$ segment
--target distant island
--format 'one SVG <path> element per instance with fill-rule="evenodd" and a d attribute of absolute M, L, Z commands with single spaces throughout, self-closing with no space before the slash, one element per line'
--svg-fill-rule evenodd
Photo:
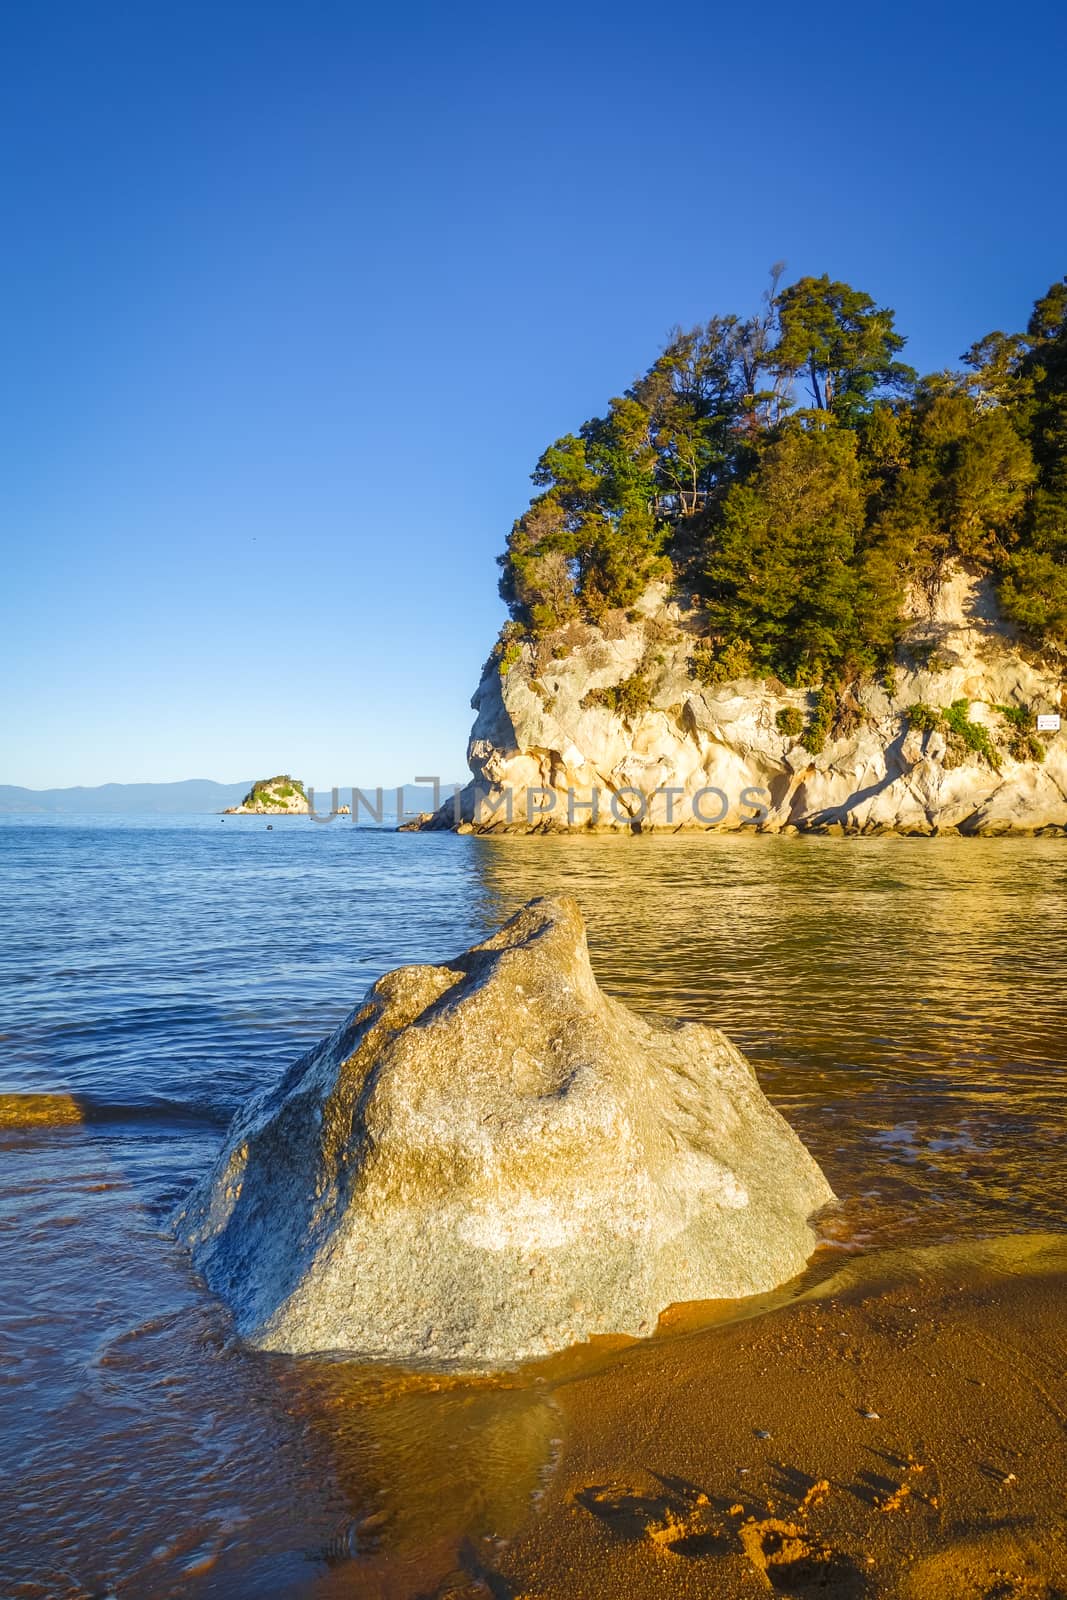
<path fill-rule="evenodd" d="M 226 808 L 226 815 L 255 814 L 309 814 L 308 798 L 302 783 L 288 774 L 282 774 L 271 778 L 254 782 L 239 804 Z"/>
<path fill-rule="evenodd" d="M 475 781 L 421 825 L 470 831 L 632 831 L 756 827 L 762 831 L 1027 833 L 1067 831 L 1067 691 L 1067 278 L 1038 300 L 1023 332 L 989 332 L 961 356 L 962 368 L 921 377 L 903 362 L 894 312 L 845 283 L 810 276 L 782 288 L 776 270 L 757 316 L 724 315 L 674 336 L 645 373 L 600 415 L 548 446 L 531 474 L 537 493 L 513 525 L 501 563 L 500 593 L 511 613 L 483 670 L 468 756 Z"/>

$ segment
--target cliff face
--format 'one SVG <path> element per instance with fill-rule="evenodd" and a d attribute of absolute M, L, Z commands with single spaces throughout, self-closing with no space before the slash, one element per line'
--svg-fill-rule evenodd
<path fill-rule="evenodd" d="M 653 587 L 627 619 L 616 613 L 601 628 L 575 624 L 554 642 L 524 645 L 505 670 L 491 658 L 472 703 L 477 713 L 467 754 L 474 781 L 423 825 L 483 832 L 663 830 L 756 827 L 763 831 L 1026 833 L 1067 830 L 1067 732 L 1035 728 L 1034 718 L 1067 709 L 1060 665 L 1024 650 L 998 615 L 990 585 L 953 567 L 935 590 L 911 596 L 911 620 L 891 676 L 828 694 L 787 688 L 772 680 L 704 684 L 694 675 L 692 656 L 699 643 L 699 618 Z"/>

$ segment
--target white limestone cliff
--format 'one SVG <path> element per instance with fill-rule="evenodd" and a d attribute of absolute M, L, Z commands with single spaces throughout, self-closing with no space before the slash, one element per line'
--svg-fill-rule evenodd
<path fill-rule="evenodd" d="M 693 669 L 694 649 L 699 647 L 700 616 L 654 586 L 630 615 L 615 613 L 601 626 L 573 625 L 552 639 L 490 658 L 472 704 L 477 713 L 467 754 L 474 781 L 420 826 L 468 831 L 603 831 L 755 826 L 764 831 L 1027 833 L 1067 830 L 1067 731 L 1041 732 L 1037 746 L 1023 739 L 1000 708 L 1009 706 L 1036 715 L 1067 711 L 1061 662 L 1026 649 L 998 614 L 991 586 L 957 566 L 930 592 L 918 590 L 910 598 L 910 622 L 890 678 L 842 690 L 822 750 L 811 751 L 804 732 L 782 732 L 782 712 L 809 726 L 816 692 L 790 689 L 771 679 L 702 684 Z M 967 722 L 985 731 L 991 755 L 970 747 L 945 725 L 922 729 L 907 714 L 916 702 L 942 712 L 962 702 Z"/>

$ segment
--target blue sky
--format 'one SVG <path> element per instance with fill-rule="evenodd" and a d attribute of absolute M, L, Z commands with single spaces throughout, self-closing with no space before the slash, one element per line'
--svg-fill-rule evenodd
<path fill-rule="evenodd" d="M 0 615 L 5 643 L 0 780 L 37 786 L 209 776 L 229 780 L 289 769 L 322 786 L 463 773 L 469 697 L 502 619 L 493 560 L 530 492 L 528 473 L 544 444 L 596 412 L 650 362 L 671 325 L 756 306 L 772 261 L 787 260 L 787 279 L 828 270 L 895 307 L 913 365 L 943 367 L 990 327 L 1022 327 L 1034 298 L 1067 270 L 1067 133 L 1061 88 L 1067 28 L 1060 5 L 793 6 L 463 5 L 77 3 L 5 8 L 0 73 L 3 348 L 0 513 L 5 549 Z"/>

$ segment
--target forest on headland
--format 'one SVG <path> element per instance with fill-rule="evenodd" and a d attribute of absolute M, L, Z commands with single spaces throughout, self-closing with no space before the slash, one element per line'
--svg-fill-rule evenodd
<path fill-rule="evenodd" d="M 545 640 L 630 607 L 654 579 L 684 591 L 705 615 L 706 630 L 692 657 L 693 672 L 707 683 L 770 674 L 795 687 L 845 680 L 888 669 L 904 625 L 905 595 L 914 582 L 931 582 L 952 558 L 993 579 L 1001 610 L 1035 646 L 1067 647 L 1067 277 L 1035 303 L 1024 332 L 988 332 L 960 356 L 962 367 L 921 377 L 901 358 L 906 342 L 893 313 L 863 292 L 823 275 L 782 286 L 782 268 L 774 268 L 758 315 L 720 315 L 691 330 L 676 329 L 650 368 L 598 416 L 547 447 L 531 476 L 538 491 L 509 534 L 499 589 L 511 613 L 496 651 L 503 671 L 526 639 Z"/>

